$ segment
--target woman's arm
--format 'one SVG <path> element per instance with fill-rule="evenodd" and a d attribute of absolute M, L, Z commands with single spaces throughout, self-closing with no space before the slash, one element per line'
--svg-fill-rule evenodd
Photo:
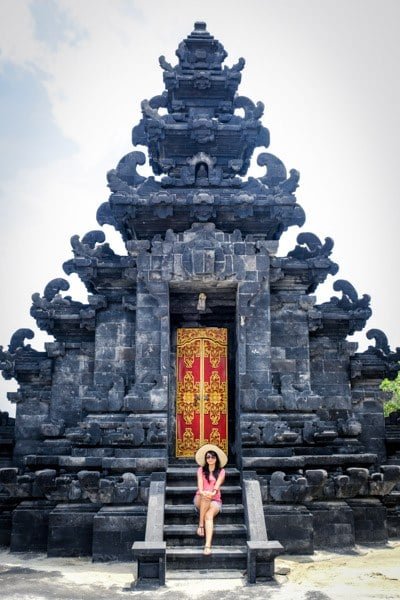
<path fill-rule="evenodd" d="M 220 489 L 224 482 L 225 478 L 225 470 L 223 469 L 221 469 L 220 473 L 216 482 L 214 486 L 214 492 L 217 493 Z"/>
<path fill-rule="evenodd" d="M 201 467 L 199 467 L 197 471 L 197 485 L 200 495 L 203 495 L 203 472 Z"/>

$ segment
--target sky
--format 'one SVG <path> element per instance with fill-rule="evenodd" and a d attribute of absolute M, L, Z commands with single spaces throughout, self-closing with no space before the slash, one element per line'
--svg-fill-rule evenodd
<path fill-rule="evenodd" d="M 284 255 L 295 246 L 299 231 L 311 231 L 323 239 L 328 236 L 336 241 L 331 258 L 341 267 L 316 293 L 318 303 L 335 295 L 332 286 L 335 279 L 348 279 L 360 294 L 370 294 L 373 314 L 364 331 L 354 337 L 362 351 L 371 343 L 364 334 L 371 328 L 383 329 L 393 350 L 400 345 L 400 331 L 398 314 L 400 238 L 399 234 L 398 143 L 400 136 L 400 40 L 397 30 L 400 17 L 399 0 L 246 0 L 101 0 L 0 0 L 0 184 L 0 345 L 7 349 L 12 334 L 19 328 L 30 328 L 36 333 L 31 345 L 39 351 L 51 337 L 39 331 L 29 314 L 32 293 L 42 292 L 49 280 L 63 276 L 72 285 L 66 294 L 84 302 L 88 294 L 76 275 L 66 277 L 61 264 L 71 258 L 70 238 L 101 227 L 96 222 L 96 208 L 108 198 L 106 175 L 131 148 L 131 129 L 141 119 L 140 102 L 164 91 L 158 57 L 165 54 L 167 61 L 176 64 L 175 51 L 180 41 L 192 31 L 195 20 L 206 20 L 209 32 L 222 42 L 229 55 L 225 64 L 232 65 L 242 56 L 247 60 L 239 93 L 266 105 L 263 123 L 271 132 L 270 152 L 278 156 L 288 168 L 301 171 L 297 199 L 307 215 L 304 227 L 293 227 L 283 235 L 278 254 Z M 5 396 L 16 388 L 16 382 L 0 380 L 0 411 L 16 412 Z M 116 252 L 126 253 L 119 236 L 110 226 L 103 226 L 108 241 Z M 249 173 L 255 177 L 264 174 L 256 162 L 257 150 Z M 150 175 L 147 164 L 138 171 Z"/>

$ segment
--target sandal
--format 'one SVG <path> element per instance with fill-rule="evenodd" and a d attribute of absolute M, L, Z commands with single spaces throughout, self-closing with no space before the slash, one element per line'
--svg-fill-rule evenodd
<path fill-rule="evenodd" d="M 198 526 L 197 531 L 197 535 L 200 537 L 204 537 L 204 526 Z"/>
<path fill-rule="evenodd" d="M 203 555 L 207 556 L 211 555 L 211 546 L 207 546 L 207 544 L 204 548 Z"/>

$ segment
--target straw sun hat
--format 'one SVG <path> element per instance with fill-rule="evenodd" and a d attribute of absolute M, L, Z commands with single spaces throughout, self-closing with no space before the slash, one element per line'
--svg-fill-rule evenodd
<path fill-rule="evenodd" d="M 203 467 L 206 462 L 206 453 L 211 451 L 218 455 L 221 468 L 225 466 L 228 460 L 228 459 L 224 451 L 217 446 L 212 444 L 205 444 L 197 450 L 195 457 L 196 463 Z"/>

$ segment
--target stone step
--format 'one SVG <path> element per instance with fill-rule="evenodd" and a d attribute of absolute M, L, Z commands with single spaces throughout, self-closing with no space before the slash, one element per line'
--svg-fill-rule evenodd
<path fill-rule="evenodd" d="M 201 570 L 205 569 L 209 570 L 228 569 L 245 569 L 247 565 L 247 549 L 246 545 L 225 546 L 213 546 L 211 556 L 204 556 L 203 551 L 204 545 L 200 547 L 180 546 L 167 547 L 166 554 L 167 568 L 173 570 Z"/>
<path fill-rule="evenodd" d="M 167 547 L 178 546 L 183 546 L 198 547 L 204 545 L 204 539 L 196 535 L 197 523 L 189 524 L 164 524 L 164 536 L 167 543 Z M 225 524 L 215 523 L 213 538 L 215 544 L 220 545 L 222 541 L 225 546 L 239 545 L 237 543 L 244 543 L 247 538 L 247 530 L 244 524 Z"/>
<path fill-rule="evenodd" d="M 187 477 L 191 478 L 192 477 L 196 477 L 198 467 L 196 466 L 191 467 L 187 466 L 183 467 L 167 467 L 167 473 L 168 479 L 181 478 Z M 238 469 L 234 467 L 225 467 L 225 472 L 227 477 L 240 476 L 240 473 Z"/>
<path fill-rule="evenodd" d="M 197 468 L 191 467 L 183 468 L 169 467 L 167 470 L 167 481 L 169 486 L 188 486 L 195 485 L 197 480 Z M 240 472 L 235 468 L 225 468 L 226 478 L 226 483 L 230 485 L 240 485 Z"/>
<path fill-rule="evenodd" d="M 197 514 L 192 503 L 187 504 L 165 504 L 165 520 L 166 524 L 186 524 L 195 522 L 197 519 Z M 243 523 L 244 519 L 244 509 L 243 504 L 225 504 L 224 502 L 222 512 L 218 517 L 218 521 L 221 523 Z"/>
<path fill-rule="evenodd" d="M 194 495 L 198 487 L 194 484 L 190 485 L 172 485 L 168 484 L 166 487 L 166 496 L 176 496 L 181 494 Z M 242 489 L 240 485 L 223 485 L 221 489 L 222 494 L 225 498 L 226 495 L 239 494 L 241 495 Z"/>
<path fill-rule="evenodd" d="M 165 514 L 171 514 L 171 513 L 184 515 L 189 514 L 193 514 L 194 510 L 193 504 L 165 504 Z M 223 504 L 223 509 L 222 513 L 229 514 L 243 514 L 244 509 L 243 504 Z"/>

